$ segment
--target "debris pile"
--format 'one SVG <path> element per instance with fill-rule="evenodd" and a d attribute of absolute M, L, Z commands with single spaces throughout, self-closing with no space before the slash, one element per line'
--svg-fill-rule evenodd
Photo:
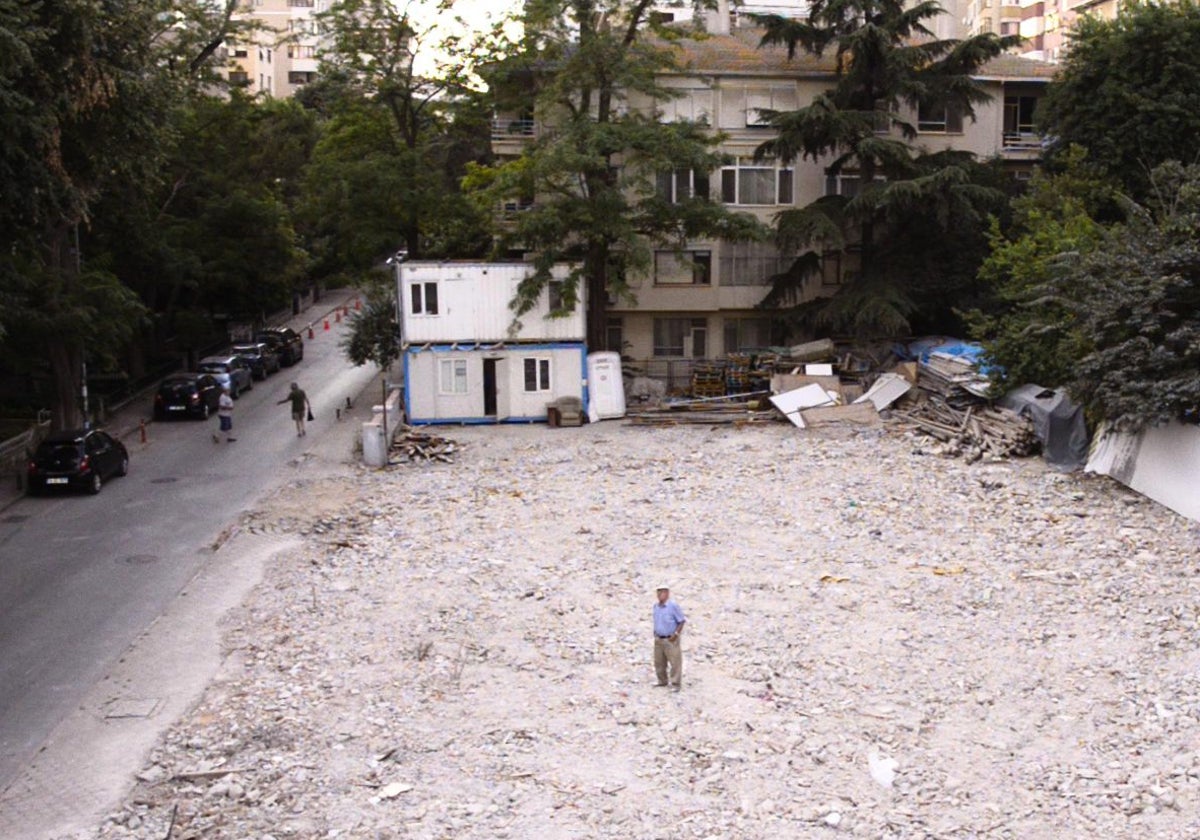
<path fill-rule="evenodd" d="M 460 447 L 455 441 L 427 432 L 418 431 L 412 427 L 405 427 L 392 443 L 390 452 L 406 457 L 410 461 L 437 461 L 447 463 L 454 463 L 453 457 Z"/>
<path fill-rule="evenodd" d="M 686 424 L 709 425 L 729 424 L 738 425 L 773 421 L 779 419 L 766 399 L 770 391 L 762 390 L 742 394 L 685 400 L 675 400 L 662 404 L 629 410 L 626 416 L 633 425 L 650 426 L 664 426 Z"/>
<path fill-rule="evenodd" d="M 938 397 L 931 397 L 907 409 L 898 410 L 895 415 L 908 427 L 932 436 L 950 445 L 945 454 L 964 455 L 969 463 L 984 457 L 1004 458 L 1029 456 L 1038 453 L 1040 444 L 1030 419 L 1008 409 L 979 403 L 960 410 Z"/>

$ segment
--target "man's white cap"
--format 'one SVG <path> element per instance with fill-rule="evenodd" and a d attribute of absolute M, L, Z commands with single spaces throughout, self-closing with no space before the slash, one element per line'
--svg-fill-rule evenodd
<path fill-rule="evenodd" d="M 660 583 L 656 588 L 656 591 L 660 591 L 667 590 L 669 591 L 670 587 L 664 583 Z"/>

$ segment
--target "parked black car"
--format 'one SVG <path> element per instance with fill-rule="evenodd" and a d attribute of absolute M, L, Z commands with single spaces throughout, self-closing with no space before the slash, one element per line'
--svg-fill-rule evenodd
<path fill-rule="evenodd" d="M 105 481 L 110 477 L 127 475 L 129 466 L 129 456 L 126 448 L 121 442 L 102 430 L 75 429 L 53 433 L 39 444 L 28 465 L 28 490 L 32 495 L 56 488 L 83 488 L 94 494 L 99 493 Z"/>
<path fill-rule="evenodd" d="M 279 354 L 282 366 L 291 366 L 302 360 L 304 353 L 304 342 L 300 335 L 294 330 L 288 327 L 268 327 L 259 331 L 255 337 L 255 341 L 267 343 L 273 350 Z"/>
<path fill-rule="evenodd" d="M 254 379 L 263 380 L 268 374 L 280 371 L 281 363 L 279 355 L 265 342 L 257 342 L 255 343 L 240 343 L 232 346 L 232 353 L 242 357 L 249 365 Z"/>
<path fill-rule="evenodd" d="M 216 410 L 221 391 L 221 384 L 211 374 L 184 373 L 170 376 L 160 384 L 154 400 L 154 417 L 159 420 L 177 416 L 188 416 L 205 419 Z"/>

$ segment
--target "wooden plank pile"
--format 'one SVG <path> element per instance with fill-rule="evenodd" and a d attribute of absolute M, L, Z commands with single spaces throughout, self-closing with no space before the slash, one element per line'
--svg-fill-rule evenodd
<path fill-rule="evenodd" d="M 665 426 L 689 424 L 698 425 L 716 425 L 721 424 L 742 425 L 751 423 L 772 422 L 779 419 L 779 415 L 767 399 L 770 391 L 759 391 L 722 397 L 675 401 L 655 407 L 642 408 L 628 411 L 627 416 L 632 425 L 651 426 Z"/>
<path fill-rule="evenodd" d="M 939 353 L 932 353 L 927 360 L 921 362 L 918 372 L 918 384 L 922 389 L 940 395 L 947 404 L 959 409 L 964 409 L 978 402 L 980 397 L 985 396 L 990 383 L 985 376 L 979 373 L 973 360 Z"/>
<path fill-rule="evenodd" d="M 406 457 L 410 461 L 428 462 L 435 461 L 447 463 L 454 463 L 453 456 L 460 447 L 455 441 L 426 432 L 422 432 L 410 427 L 405 427 L 392 443 L 390 453 Z"/>
<path fill-rule="evenodd" d="M 987 456 L 996 458 L 1022 457 L 1034 454 L 1039 450 L 1040 444 L 1030 419 L 1007 409 L 986 404 L 977 400 L 975 404 L 962 409 L 951 405 L 940 397 L 932 396 L 909 408 L 895 411 L 894 417 L 909 427 L 947 443 L 950 448 L 947 454 L 964 454 L 970 463 Z"/>

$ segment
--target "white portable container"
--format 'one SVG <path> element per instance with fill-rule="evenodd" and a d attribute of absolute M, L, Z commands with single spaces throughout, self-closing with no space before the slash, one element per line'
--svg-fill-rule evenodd
<path fill-rule="evenodd" d="M 587 369 L 589 404 L 589 420 L 612 419 L 624 417 L 626 413 L 626 404 L 622 374 L 621 361 L 619 353 L 610 351 L 589 353 L 587 359 Z"/>

